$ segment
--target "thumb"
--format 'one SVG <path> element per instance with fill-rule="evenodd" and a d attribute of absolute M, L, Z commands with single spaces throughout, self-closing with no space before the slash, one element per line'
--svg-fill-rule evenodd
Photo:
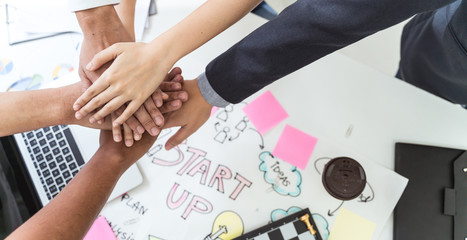
<path fill-rule="evenodd" d="M 192 134 L 197 130 L 195 129 L 193 129 L 186 126 L 182 126 L 170 139 L 168 139 L 166 144 L 165 145 L 165 149 L 168 150 L 169 150 L 175 147 L 181 143 Z"/>
<path fill-rule="evenodd" d="M 100 68 L 104 64 L 117 58 L 123 51 L 122 43 L 116 43 L 111 46 L 103 50 L 96 54 L 90 62 L 86 65 L 86 69 L 90 71 L 93 71 Z"/>

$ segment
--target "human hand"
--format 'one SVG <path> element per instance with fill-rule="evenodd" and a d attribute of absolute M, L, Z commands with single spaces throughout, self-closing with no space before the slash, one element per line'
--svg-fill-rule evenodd
<path fill-rule="evenodd" d="M 100 146 L 98 150 L 104 152 L 108 158 L 112 159 L 116 161 L 116 165 L 120 167 L 121 175 L 125 171 L 145 154 L 153 144 L 157 138 L 148 134 L 143 134 L 142 139 L 136 143 L 130 148 L 124 147 L 123 143 L 119 143 L 114 141 L 113 140 L 112 132 L 107 130 L 102 130 L 100 134 Z"/>
<path fill-rule="evenodd" d="M 72 107 L 77 112 L 75 117 L 79 118 L 85 116 L 100 107 L 103 107 L 92 115 L 91 119 L 98 121 L 117 109 L 126 103 L 128 103 L 123 113 L 114 121 L 113 125 L 116 126 L 120 125 L 128 119 L 144 102 L 157 88 L 167 74 L 168 70 L 172 67 L 173 63 L 165 54 L 165 49 L 161 46 L 155 47 L 146 43 L 117 43 L 97 54 L 87 66 L 87 70 L 93 71 L 102 67 L 102 65 L 110 61 L 115 60 L 112 64 L 99 78 L 92 86 L 88 88 Z"/>
<path fill-rule="evenodd" d="M 109 5 L 91 9 L 75 12 L 84 34 L 81 50 L 78 72 L 81 79 L 82 87 L 81 93 L 92 85 L 105 70 L 110 66 L 110 62 L 104 64 L 94 71 L 89 71 L 85 67 L 97 53 L 111 45 L 118 42 L 134 42 L 134 35 L 127 30 L 117 14 L 113 6 Z M 155 117 L 154 114 L 149 114 L 162 105 L 162 92 L 158 90 L 152 95 L 156 102 L 156 107 L 147 100 L 145 106 L 138 109 L 134 116 L 131 116 L 122 127 L 126 136 L 134 136 L 135 140 L 139 140 L 142 134 L 145 130 L 154 136 L 158 134 L 156 123 L 161 128 L 160 121 L 155 118 L 152 122 L 150 117 Z M 97 121 L 92 118 L 88 118 L 91 124 L 97 123 L 102 124 L 104 119 Z M 122 132 L 116 133 L 120 128 L 112 128 L 116 137 L 121 136 Z M 121 142 L 121 139 L 114 139 Z M 77 119 L 82 119 L 82 117 L 77 117 Z M 106 119 L 111 119 L 112 117 Z"/>
<path fill-rule="evenodd" d="M 168 128 L 178 126 L 182 127 L 167 141 L 165 146 L 166 150 L 169 150 L 181 143 L 203 125 L 207 121 L 210 116 L 211 111 L 213 106 L 208 103 L 204 98 L 201 93 L 198 86 L 197 79 L 186 81 L 185 80 L 183 90 L 189 93 L 189 99 L 179 110 L 166 114 L 166 123 L 163 128 Z"/>
<path fill-rule="evenodd" d="M 158 89 L 160 92 L 164 92 L 164 98 L 159 99 L 160 95 L 157 94 L 157 91 L 150 96 L 145 102 L 143 106 L 141 106 L 135 114 L 136 117 L 141 112 L 149 112 L 153 118 L 147 117 L 138 118 L 140 122 L 143 119 L 147 119 L 142 121 L 146 130 L 150 126 L 153 136 L 158 135 L 164 123 L 164 114 L 177 110 L 181 107 L 182 103 L 188 101 L 188 94 L 182 90 L 183 77 L 181 75 L 181 69 L 177 67 L 169 72 Z M 125 145 L 129 147 L 133 144 L 133 140 L 128 129 L 128 125 L 126 128 L 124 123 L 123 126 L 112 126 L 114 135 L 114 139 L 117 143 L 122 140 L 121 131 L 122 129 L 124 131 Z M 124 111 L 124 107 L 120 107 L 119 109 L 111 114 L 113 120 L 121 115 Z M 133 132 L 134 140 L 139 140 L 144 130 L 141 132 Z M 136 121 L 132 116 L 127 122 Z M 153 125 L 156 121 L 157 126 Z"/>
<path fill-rule="evenodd" d="M 55 108 L 55 112 L 60 113 L 57 115 L 59 124 L 75 124 L 91 128 L 111 130 L 112 126 L 110 116 L 105 118 L 105 121 L 100 124 L 89 122 L 88 118 L 84 118 L 77 120 L 74 116 L 75 113 L 71 107 L 73 102 L 80 96 L 79 90 L 81 86 L 80 82 L 63 87 L 58 88 L 55 95 L 58 99 L 54 102 L 60 103 Z M 157 116 L 162 116 L 162 122 L 160 125 L 162 126 L 164 122 L 163 114 L 179 109 L 183 102 L 187 101 L 189 95 L 184 91 L 182 91 L 183 78 L 180 74 L 182 69 L 174 68 L 166 78 L 159 88 L 166 92 L 166 97 L 163 101 L 161 107 L 155 109 Z M 126 144 L 129 148 L 133 143 L 133 137 L 137 134 L 136 140 L 141 139 L 141 135 L 137 132 L 133 132 L 125 123 L 122 129 L 114 130 L 114 134 L 117 134 L 121 142 L 122 134 Z M 153 102 L 153 97 L 147 100 Z M 116 111 L 117 116 L 122 112 Z M 137 121 L 134 117 L 132 121 Z M 130 118 L 127 122 L 131 120 Z"/>
<path fill-rule="evenodd" d="M 132 42 L 135 40 L 127 30 L 117 14 L 113 6 L 109 5 L 76 12 L 76 16 L 83 32 L 83 40 L 81 48 L 80 58 L 78 72 L 83 86 L 83 93 L 110 65 L 110 63 L 102 65 L 99 69 L 92 71 L 87 70 L 85 67 L 94 56 L 95 54 L 117 42 Z"/>

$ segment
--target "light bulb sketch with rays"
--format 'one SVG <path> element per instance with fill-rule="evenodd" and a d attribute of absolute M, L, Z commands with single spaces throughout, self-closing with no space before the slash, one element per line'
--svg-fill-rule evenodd
<path fill-rule="evenodd" d="M 204 238 L 204 240 L 229 240 L 237 237 L 242 235 L 244 230 L 243 222 L 240 216 L 236 213 L 232 211 L 224 211 L 218 215 L 214 221 L 211 233 Z"/>

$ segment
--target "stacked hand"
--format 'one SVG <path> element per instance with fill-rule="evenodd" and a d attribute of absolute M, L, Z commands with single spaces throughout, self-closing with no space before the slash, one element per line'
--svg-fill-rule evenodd
<path fill-rule="evenodd" d="M 182 142 L 197 130 L 207 121 L 210 116 L 211 111 L 213 106 L 211 105 L 205 100 L 200 91 L 197 83 L 197 79 L 193 80 L 189 80 L 184 82 L 183 89 L 189 94 L 190 98 L 179 110 L 170 112 L 166 114 L 166 123 L 163 128 L 168 128 L 178 126 L 182 127 L 167 141 L 165 147 L 168 151 Z"/>
<path fill-rule="evenodd" d="M 75 103 L 73 107 L 78 118 L 92 113 L 91 119 L 95 121 L 101 120 L 127 103 L 128 105 L 121 115 L 113 121 L 115 126 L 120 125 L 132 116 L 145 101 L 157 88 L 161 83 L 167 71 L 172 67 L 172 63 L 165 58 L 160 61 L 155 60 L 154 56 L 164 56 L 164 52 L 159 45 L 157 48 L 146 43 L 117 43 L 95 55 L 87 66 L 87 71 L 97 71 L 112 61 L 111 65 L 97 80 L 93 85 L 86 90 L 83 94 Z M 93 115 L 93 111 L 97 111 Z"/>
<path fill-rule="evenodd" d="M 139 141 L 145 131 L 154 136 L 158 135 L 164 123 L 163 113 L 180 108 L 182 101 L 186 101 L 188 97 L 186 93 L 180 92 L 183 80 L 180 68 L 175 68 L 165 77 L 164 82 L 160 87 L 150 92 L 140 105 L 131 111 L 130 117 L 125 115 L 125 121 L 121 121 L 120 124 L 115 124 L 112 128 L 114 142 L 120 142 L 124 137 L 126 146 L 131 146 L 135 140 Z M 93 68 L 86 67 L 94 55 L 113 44 L 119 42 L 134 42 L 134 37 L 125 28 L 125 24 L 121 22 L 113 6 L 106 6 L 79 12 L 76 14 L 84 33 L 84 38 L 81 50 L 79 69 L 79 73 L 82 82 L 83 92 L 94 87 L 93 83 L 111 66 L 112 62 L 107 61 Z M 113 108 L 107 114 L 112 122 L 124 118 L 120 115 L 126 114 L 130 106 L 126 107 L 124 103 L 117 108 Z M 81 111 L 74 114 L 78 120 L 86 118 L 90 112 Z M 88 122 L 102 124 L 105 119 L 91 116 Z M 99 111 L 105 111 L 109 108 L 104 108 Z M 164 79 L 163 75 L 160 79 Z"/>
<path fill-rule="evenodd" d="M 181 69 L 177 67 L 171 70 L 166 76 L 159 88 L 163 93 L 164 96 L 162 100 L 156 98 L 156 93 L 152 94 L 135 113 L 136 118 L 145 126 L 151 126 L 153 127 L 151 131 L 147 130 L 152 136 L 156 136 L 159 134 L 160 130 L 164 124 L 164 115 L 179 109 L 182 105 L 182 103 L 188 100 L 188 93 L 182 90 L 183 79 L 181 75 Z M 134 132 L 132 136 L 132 130 L 126 123 L 132 124 L 134 120 L 136 125 L 138 122 L 134 117 L 130 117 L 123 125 L 112 125 L 113 135 L 114 141 L 118 142 L 122 140 L 121 132 L 121 128 L 123 128 L 123 135 L 125 139 L 125 145 L 129 147 L 133 144 L 133 139 L 137 141 L 141 139 L 144 130 L 140 128 L 138 133 Z M 112 121 L 123 113 L 124 109 L 125 108 L 121 107 L 111 114 Z M 149 111 L 151 117 L 147 116 L 146 111 Z M 155 121 L 158 126 L 153 126 Z M 157 104 L 158 100 L 161 103 Z"/>
<path fill-rule="evenodd" d="M 183 80 L 180 68 L 174 68 L 170 73 L 166 74 L 175 62 L 176 56 L 171 56 L 171 45 L 160 44 L 168 41 L 156 41 L 160 45 L 155 45 L 151 43 L 132 43 L 128 41 L 128 36 L 122 33 L 119 41 L 107 41 L 104 47 L 93 47 L 90 55 L 87 45 L 83 44 L 83 52 L 80 60 L 80 73 L 85 82 L 93 82 L 92 86 L 88 83 L 84 92 L 73 105 L 78 120 L 88 117 L 91 123 L 102 123 L 107 117 L 112 123 L 113 137 L 114 141 L 118 142 L 125 138 L 125 146 L 131 146 L 134 140 L 139 140 L 145 131 L 155 137 L 162 128 L 179 126 L 181 127 L 175 135 L 170 138 L 166 144 L 166 149 L 170 149 L 179 144 L 205 123 L 209 117 L 212 107 L 202 96 L 197 84 L 197 80 L 187 81 L 182 86 Z M 183 102 L 187 100 L 190 94 L 190 100 L 181 106 Z M 123 25 L 114 29 L 123 29 Z"/>

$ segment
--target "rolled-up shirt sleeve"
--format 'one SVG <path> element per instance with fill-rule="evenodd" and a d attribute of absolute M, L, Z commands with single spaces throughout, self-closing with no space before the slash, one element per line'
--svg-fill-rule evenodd
<path fill-rule="evenodd" d="M 107 5 L 112 5 L 121 3 L 120 2 L 120 0 L 68 0 L 68 3 L 70 11 L 74 12 L 89 9 Z"/>
<path fill-rule="evenodd" d="M 224 99 L 213 89 L 208 80 L 205 73 L 202 73 L 198 78 L 198 86 L 202 95 L 208 103 L 209 103 L 214 106 L 221 107 L 225 107 L 231 103 L 228 102 Z"/>

